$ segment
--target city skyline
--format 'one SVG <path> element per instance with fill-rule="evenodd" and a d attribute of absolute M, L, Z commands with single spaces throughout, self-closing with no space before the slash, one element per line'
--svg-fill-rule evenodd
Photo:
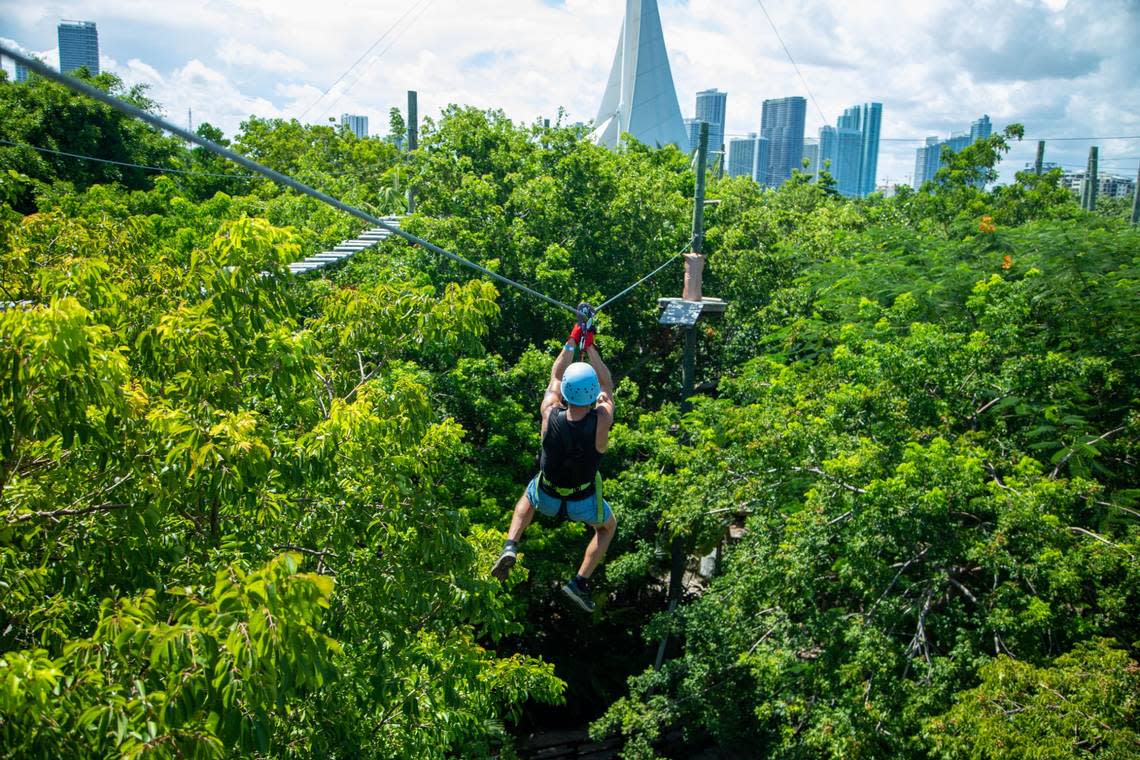
<path fill-rule="evenodd" d="M 389 107 L 403 105 L 408 88 L 420 91 L 420 114 L 435 116 L 450 102 L 503 110 L 516 122 L 555 117 L 564 105 L 567 123 L 592 120 L 614 55 L 614 37 L 625 8 L 599 0 L 487 0 L 476 14 L 457 0 L 438 0 L 424 13 L 412 12 L 375 51 L 316 104 L 317 98 L 408 10 L 407 3 L 384 0 L 350 10 L 283 0 L 250 16 L 235 0 L 221 0 L 175 13 L 132 1 L 59 2 L 50 8 L 9 2 L 0 16 L 0 34 L 56 66 L 56 26 L 63 17 L 98 21 L 102 69 L 123 76 L 128 85 L 145 84 L 170 114 L 193 108 L 196 122 L 208 121 L 232 135 L 250 114 L 323 123 L 345 111 L 365 114 L 385 125 Z M 809 96 L 756 3 L 744 0 L 661 2 L 660 10 L 676 90 L 687 106 L 694 92 L 714 86 L 732 95 L 725 136 L 745 135 L 757 129 L 757 114 L 763 99 L 792 93 L 809 98 L 805 132 L 814 135 L 853 102 L 882 101 L 884 108 L 878 172 L 879 183 L 904 181 L 913 172 L 914 154 L 927 134 L 945 135 L 987 112 L 998 129 L 1015 120 L 1025 125 L 1030 142 L 1017 144 L 999 168 L 1006 180 L 1033 156 L 1038 136 L 1140 135 L 1140 92 L 1130 83 L 1140 55 L 1140 8 L 1112 0 L 1091 7 L 1055 0 L 1015 4 L 987 3 L 985 36 L 948 0 L 889 8 L 865 1 L 845 4 L 767 0 L 766 6 L 811 89 Z M 1048 145 L 1046 160 L 1076 168 L 1083 166 L 1089 143 L 1072 141 Z M 1140 141 L 1099 141 L 1106 165 L 1140 153 Z"/>

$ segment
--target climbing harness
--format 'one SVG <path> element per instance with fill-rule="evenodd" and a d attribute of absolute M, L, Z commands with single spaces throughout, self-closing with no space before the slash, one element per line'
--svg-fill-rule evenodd
<path fill-rule="evenodd" d="M 540 470 L 538 487 L 549 495 L 560 499 L 560 507 L 555 519 L 555 526 L 560 525 L 568 519 L 568 503 L 589 497 L 591 489 L 595 498 L 597 524 L 605 523 L 605 513 L 601 473 L 596 471 L 593 482 L 569 488 L 561 488 L 548 482 Z"/>

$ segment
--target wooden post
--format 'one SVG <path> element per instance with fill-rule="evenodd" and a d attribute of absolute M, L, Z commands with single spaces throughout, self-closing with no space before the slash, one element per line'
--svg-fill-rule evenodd
<path fill-rule="evenodd" d="M 414 91 L 407 91 L 408 100 L 407 119 L 407 146 L 409 154 L 418 148 L 418 93 Z M 415 210 L 415 187 L 409 180 L 407 191 L 407 213 L 412 214 Z"/>
<path fill-rule="evenodd" d="M 701 122 L 699 136 L 691 250 L 685 257 L 684 300 L 701 301 L 701 280 L 700 273 L 703 266 L 703 230 L 704 204 L 708 141 L 708 122 Z M 684 325 L 684 343 L 682 373 L 682 412 L 688 412 L 691 408 L 690 397 L 694 390 L 696 335 L 695 324 Z M 670 613 L 674 612 L 680 601 L 686 560 L 683 540 L 679 536 L 673 538 L 671 545 L 671 563 L 668 596 Z M 659 644 L 655 664 L 655 669 L 660 669 L 665 658 L 669 638 L 666 633 Z"/>
<path fill-rule="evenodd" d="M 1043 173 L 1043 163 L 1045 148 L 1045 141 L 1042 140 L 1037 142 L 1037 147 L 1035 163 L 1035 173 L 1038 177 Z"/>

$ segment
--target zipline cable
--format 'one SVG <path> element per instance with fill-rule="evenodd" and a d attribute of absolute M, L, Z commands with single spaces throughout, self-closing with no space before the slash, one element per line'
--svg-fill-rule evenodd
<path fill-rule="evenodd" d="M 610 298 L 597 307 L 596 311 L 599 312 L 609 305 L 620 299 L 633 290 L 651 279 L 691 249 L 693 241 L 689 241 L 683 249 L 671 257 L 661 265 L 648 274 L 631 285 Z"/>
<path fill-rule="evenodd" d="M 820 117 L 823 124 L 827 124 L 828 120 L 824 114 L 801 71 L 789 50 L 767 10 L 762 0 L 757 0 L 762 11 L 796 73 L 808 94 Z"/>
<path fill-rule="evenodd" d="M 269 179 L 298 191 L 362 220 L 386 230 L 406 240 L 471 269 L 478 271 L 495 280 L 577 315 L 578 310 L 574 307 L 550 297 L 392 225 L 376 217 L 200 136 L 110 95 L 87 83 L 56 71 L 39 61 L 12 50 L 0 43 L 0 55 L 11 58 L 35 73 L 124 113 L 209 150 Z"/>
<path fill-rule="evenodd" d="M 188 176 L 228 178 L 233 179 L 249 179 L 248 175 L 200 172 L 132 163 L 57 150 L 33 145 L 26 143 L 21 143 L 0 139 L 0 144 L 31 149 L 38 152 L 78 159 L 126 167 L 136 168 L 165 173 L 170 173 Z"/>
<path fill-rule="evenodd" d="M 40 147 L 25 143 L 21 143 L 0 139 L 0 144 L 16 147 L 22 147 L 45 153 L 78 159 L 110 164 L 127 167 L 145 169 L 165 173 L 172 173 L 188 176 L 225 178 L 247 180 L 249 176 L 245 175 L 199 172 L 131 163 Z M 645 276 L 607 300 L 596 309 L 597 312 L 620 299 L 633 290 L 653 278 L 689 250 L 692 244 L 688 244 L 683 249 L 671 257 L 661 265 Z"/>

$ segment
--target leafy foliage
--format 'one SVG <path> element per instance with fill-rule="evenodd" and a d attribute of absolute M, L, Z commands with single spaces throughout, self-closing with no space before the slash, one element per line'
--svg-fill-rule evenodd
<path fill-rule="evenodd" d="M 982 190 L 1018 127 L 955 154 L 931 185 L 890 198 L 846 199 L 798 174 L 777 192 L 737 179 L 709 180 L 706 291 L 730 302 L 726 318 L 698 324 L 698 395 L 687 412 L 678 404 L 680 340 L 657 324 L 654 295 L 674 292 L 669 271 L 602 313 L 600 344 L 618 379 L 618 421 L 602 471 L 621 527 L 594 585 L 601 612 L 587 623 L 554 606 L 548 587 L 575 567 L 585 539 L 578 526 L 535 523 L 505 589 L 488 575 L 513 503 L 535 466 L 538 404 L 566 316 L 393 239 L 322 279 L 291 279 L 286 263 L 359 231 L 356 222 L 38 82 L 0 84 L 8 139 L 192 171 L 156 178 L 1 148 L 0 299 L 27 304 L 0 312 L 0 735 L 10 756 L 478 757 L 511 753 L 508 727 L 593 721 L 594 734 L 621 733 L 626 758 L 688 753 L 709 742 L 771 757 L 994 757 L 1134 754 L 1140 534 L 1138 234 L 1115 213 L 1084 214 L 1052 173 Z M 695 177 L 676 149 L 599 149 L 576 128 L 514 125 L 503 114 L 453 106 L 425 124 L 418 152 L 328 127 L 250 118 L 232 146 L 364 209 L 392 211 L 414 184 L 420 212 L 403 220 L 414 232 L 567 302 L 604 300 L 685 246 Z M 667 613 L 664 582 L 674 541 L 692 558 L 720 548 L 719 570 Z M 648 666 L 666 632 L 678 643 L 660 671 Z M 86 119 L 94 133 L 41 129 Z"/>

